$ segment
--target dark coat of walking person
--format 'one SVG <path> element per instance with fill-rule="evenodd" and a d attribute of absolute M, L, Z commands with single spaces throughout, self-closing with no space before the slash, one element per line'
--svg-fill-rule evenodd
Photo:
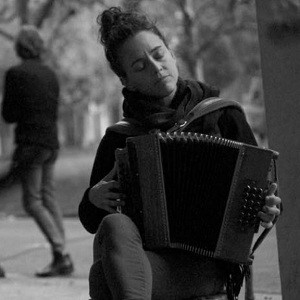
<path fill-rule="evenodd" d="M 218 91 L 201 82 L 180 78 L 175 56 L 169 48 L 165 39 L 155 24 L 144 15 L 133 11 L 123 11 L 119 8 L 113 7 L 106 10 L 98 16 L 99 31 L 107 59 L 112 69 L 120 79 L 123 85 L 123 103 L 124 127 L 119 123 L 108 128 L 98 147 L 90 179 L 90 185 L 85 192 L 79 207 L 79 217 L 86 230 L 94 234 L 94 261 L 89 273 L 90 296 L 93 300 L 124 299 L 194 299 L 223 292 L 227 274 L 223 264 L 213 259 L 176 249 L 166 249 L 159 251 L 145 250 L 139 229 L 129 217 L 119 212 L 118 208 L 125 206 L 129 199 L 124 198 L 120 190 L 115 161 L 115 149 L 126 147 L 126 139 L 131 136 L 144 135 L 153 130 L 165 131 L 170 128 L 196 105 L 207 98 L 218 96 Z M 223 137 L 255 145 L 256 141 L 244 115 L 241 111 L 229 108 L 224 110 L 217 121 L 220 132 Z M 269 227 L 273 226 L 272 222 L 279 211 L 275 206 L 281 201 L 279 197 L 275 196 L 276 184 L 272 184 L 270 188 L 263 211 L 258 213 L 263 226 Z M 205 126 L 199 125 L 199 132 L 207 134 Z M 212 210 L 211 217 L 218 213 Z"/>
<path fill-rule="evenodd" d="M 66 245 L 62 211 L 55 197 L 54 167 L 57 159 L 59 147 L 57 123 L 59 100 L 59 83 L 56 74 L 43 62 L 44 44 L 42 37 L 36 28 L 30 25 L 26 25 L 21 28 L 15 42 L 15 49 L 17 56 L 21 59 L 20 63 L 8 69 L 5 74 L 2 110 L 2 116 L 6 123 L 15 123 L 15 150 L 13 156 L 10 176 L 21 181 L 23 196 L 23 205 L 25 210 L 34 220 L 50 244 L 53 257 L 53 261 L 42 270 L 35 274 L 39 277 L 45 277 L 71 274 L 74 268 L 70 256 L 65 249 Z"/>

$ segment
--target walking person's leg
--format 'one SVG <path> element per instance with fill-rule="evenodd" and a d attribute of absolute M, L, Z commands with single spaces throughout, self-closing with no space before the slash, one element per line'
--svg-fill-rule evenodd
<path fill-rule="evenodd" d="M 52 151 L 51 156 L 44 162 L 42 166 L 41 191 L 41 198 L 43 206 L 47 209 L 48 212 L 51 216 L 56 226 L 60 233 L 61 237 L 64 241 L 65 245 L 65 231 L 63 223 L 63 216 L 62 211 L 59 205 L 55 196 L 55 189 L 54 168 L 57 155 L 57 151 Z"/>
<path fill-rule="evenodd" d="M 48 276 L 61 275 L 67 275 L 72 273 L 74 269 L 72 260 L 69 254 L 65 253 L 65 231 L 63 223 L 63 216 L 62 211 L 59 205 L 55 196 L 55 191 L 54 168 L 58 151 L 56 150 L 52 150 L 50 155 L 45 161 L 43 165 L 42 174 L 41 196 L 42 202 L 44 206 L 48 211 L 52 217 L 55 224 L 61 235 L 61 237 L 64 242 L 63 249 L 57 248 L 54 246 L 52 247 L 53 257 L 53 262 L 42 271 L 36 275 L 42 277 Z"/>
<path fill-rule="evenodd" d="M 32 217 L 39 227 L 50 244 L 52 248 L 63 251 L 65 242 L 51 215 L 47 209 L 43 205 L 41 198 L 41 194 L 40 190 L 41 188 L 42 168 L 42 164 L 34 164 L 23 174 L 21 180 L 23 192 L 23 205 L 26 212 Z"/>
<path fill-rule="evenodd" d="M 42 197 L 42 190 L 44 166 L 45 163 L 52 154 L 51 150 L 41 148 L 27 147 L 23 152 L 32 151 L 36 156 L 26 167 L 21 175 L 21 180 L 23 191 L 23 203 L 25 211 L 33 218 L 48 241 L 52 249 L 53 257 L 53 262 L 42 271 L 37 273 L 36 276 L 53 276 L 70 274 L 73 270 L 73 265 L 69 256 L 64 254 L 65 246 L 65 239 L 63 234 L 52 214 L 44 204 Z"/>

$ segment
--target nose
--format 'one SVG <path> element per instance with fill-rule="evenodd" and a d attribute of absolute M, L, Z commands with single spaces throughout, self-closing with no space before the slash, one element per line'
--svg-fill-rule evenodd
<path fill-rule="evenodd" d="M 150 64 L 152 67 L 155 73 L 155 74 L 159 74 L 163 69 L 162 64 L 158 61 L 152 58 L 150 58 Z"/>

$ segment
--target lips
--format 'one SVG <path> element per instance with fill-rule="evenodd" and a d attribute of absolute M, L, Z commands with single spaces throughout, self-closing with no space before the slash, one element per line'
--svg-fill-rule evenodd
<path fill-rule="evenodd" d="M 156 82 L 156 84 L 163 82 L 169 78 L 170 76 L 171 75 L 167 75 L 160 77 Z"/>

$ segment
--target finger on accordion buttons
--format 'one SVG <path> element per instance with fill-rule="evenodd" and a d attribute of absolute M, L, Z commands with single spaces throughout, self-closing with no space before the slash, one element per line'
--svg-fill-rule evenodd
<path fill-rule="evenodd" d="M 265 202 L 267 206 L 279 205 L 281 203 L 281 199 L 278 197 L 274 195 L 270 195 L 265 197 Z"/>
<path fill-rule="evenodd" d="M 272 222 L 274 220 L 275 216 L 270 214 L 267 214 L 263 212 L 259 212 L 258 215 L 260 218 L 262 222 L 267 222 L 265 223 Z"/>
<path fill-rule="evenodd" d="M 267 191 L 267 195 L 274 195 L 275 191 L 276 193 L 277 188 L 277 184 L 274 182 L 272 182 L 269 187 Z"/>
<path fill-rule="evenodd" d="M 267 205 L 263 207 L 263 212 L 264 212 L 269 215 L 276 215 L 276 216 L 280 214 L 280 211 L 275 205 L 271 206 L 267 206 Z"/>

